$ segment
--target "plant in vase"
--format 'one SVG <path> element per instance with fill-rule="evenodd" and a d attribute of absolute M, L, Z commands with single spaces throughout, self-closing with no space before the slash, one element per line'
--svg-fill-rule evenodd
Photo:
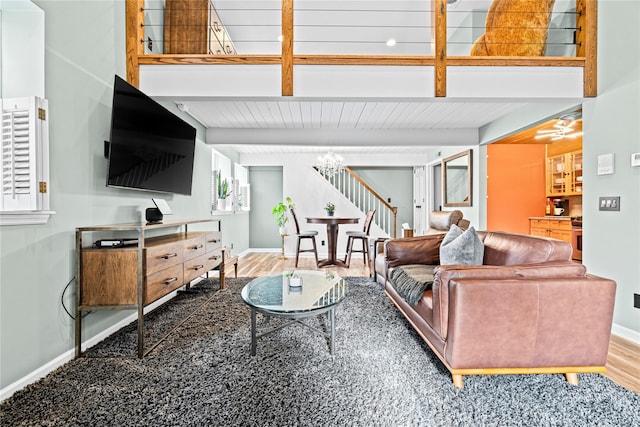
<path fill-rule="evenodd" d="M 335 206 L 333 203 L 329 202 L 325 205 L 325 209 L 329 217 L 334 215 L 335 208 Z"/>
<path fill-rule="evenodd" d="M 294 208 L 295 205 L 290 197 L 286 197 L 284 202 L 280 202 L 272 209 L 272 213 L 274 217 L 275 221 L 279 227 L 279 233 L 282 235 L 288 235 L 286 225 L 289 219 L 287 214 L 288 210 Z"/>
<path fill-rule="evenodd" d="M 226 210 L 226 201 L 227 197 L 231 194 L 231 190 L 229 187 L 229 183 L 226 179 L 222 180 L 220 171 L 218 172 L 217 179 L 217 187 L 218 209 L 221 210 Z"/>

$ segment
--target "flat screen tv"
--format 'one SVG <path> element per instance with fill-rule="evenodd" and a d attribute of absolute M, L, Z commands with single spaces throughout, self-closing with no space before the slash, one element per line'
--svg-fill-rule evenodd
<path fill-rule="evenodd" d="M 116 75 L 114 85 L 110 139 L 106 152 L 108 156 L 108 169 L 107 186 L 187 195 L 191 195 L 196 129 L 139 90 Z"/>

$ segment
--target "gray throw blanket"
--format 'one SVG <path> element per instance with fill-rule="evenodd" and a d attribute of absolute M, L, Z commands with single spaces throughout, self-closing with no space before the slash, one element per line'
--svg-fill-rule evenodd
<path fill-rule="evenodd" d="M 405 265 L 396 268 L 392 271 L 390 279 L 392 285 L 401 297 L 411 305 L 417 304 L 424 292 L 431 288 L 433 281 L 433 274 L 435 266 L 431 265 Z"/>

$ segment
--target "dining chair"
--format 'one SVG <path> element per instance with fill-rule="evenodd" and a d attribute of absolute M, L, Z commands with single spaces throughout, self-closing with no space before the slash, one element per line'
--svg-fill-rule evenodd
<path fill-rule="evenodd" d="M 346 233 L 348 238 L 347 243 L 347 250 L 345 258 L 345 263 L 348 268 L 351 260 L 352 253 L 363 253 L 363 261 L 367 266 L 369 262 L 369 249 L 368 240 L 372 221 L 376 211 L 374 210 L 369 210 L 366 215 L 362 231 L 347 231 Z M 354 249 L 353 246 L 355 240 L 360 240 L 362 244 L 361 250 Z"/>
<path fill-rule="evenodd" d="M 290 208 L 290 211 L 293 218 L 296 229 L 297 242 L 296 249 L 295 267 L 298 267 L 299 254 L 302 252 L 313 252 L 315 256 L 316 266 L 318 265 L 318 257 L 316 241 L 315 237 L 318 233 L 316 230 L 300 231 L 299 223 L 298 222 L 297 217 L 293 208 Z M 301 239 L 311 239 L 314 248 L 308 249 L 300 249 Z"/>

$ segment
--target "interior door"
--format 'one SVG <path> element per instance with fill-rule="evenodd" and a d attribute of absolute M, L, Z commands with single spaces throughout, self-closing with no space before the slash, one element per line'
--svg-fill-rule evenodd
<path fill-rule="evenodd" d="M 442 167 L 441 163 L 436 163 L 431 166 L 431 182 L 432 184 L 430 189 L 432 193 L 431 204 L 431 210 L 442 210 Z"/>
<path fill-rule="evenodd" d="M 413 220 L 414 224 L 413 228 L 417 236 L 424 234 L 426 227 L 426 167 L 413 167 L 413 186 L 414 196 L 413 203 L 414 211 Z"/>

